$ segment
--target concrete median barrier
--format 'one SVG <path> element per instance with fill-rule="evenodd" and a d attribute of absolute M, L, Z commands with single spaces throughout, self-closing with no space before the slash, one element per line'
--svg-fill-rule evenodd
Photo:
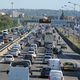
<path fill-rule="evenodd" d="M 12 42 L 5 46 L 4 48 L 0 49 L 0 56 L 2 56 L 8 52 L 8 49 L 11 49 L 14 43 L 19 43 L 19 42 L 33 32 L 31 30 L 29 33 L 25 33 L 24 36 L 23 34 L 21 38 L 19 37 Z"/>

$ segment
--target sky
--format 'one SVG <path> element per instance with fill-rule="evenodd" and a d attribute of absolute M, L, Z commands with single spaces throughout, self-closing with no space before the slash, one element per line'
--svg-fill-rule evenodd
<path fill-rule="evenodd" d="M 68 3 L 68 2 L 77 3 L 75 4 L 80 4 L 80 0 L 0 0 L 0 9 L 5 9 L 3 8 L 7 9 L 11 9 L 12 7 L 11 2 L 14 2 L 13 8 L 14 6 L 15 10 L 17 7 L 17 9 L 21 8 L 30 9 L 48 9 L 57 10 L 61 9 L 69 10 L 73 10 L 74 8 L 72 7 L 74 7 L 73 4 Z M 75 7 L 76 10 L 79 10 L 80 9 L 78 5 Z M 65 8 L 64 5 L 67 5 Z M 62 8 L 62 7 L 63 7 L 64 8 Z"/>

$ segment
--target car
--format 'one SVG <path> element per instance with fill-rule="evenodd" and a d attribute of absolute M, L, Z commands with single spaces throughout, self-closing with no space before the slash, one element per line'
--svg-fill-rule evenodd
<path fill-rule="evenodd" d="M 60 70 L 51 70 L 49 76 L 49 80 L 64 80 L 63 72 Z"/>
<path fill-rule="evenodd" d="M 19 55 L 21 51 L 17 49 L 11 49 L 9 53 L 14 56 L 18 57 L 18 55 Z"/>
<path fill-rule="evenodd" d="M 37 44 L 31 44 L 30 46 L 31 48 L 35 48 L 36 54 L 37 52 Z"/>
<path fill-rule="evenodd" d="M 46 43 L 45 46 L 45 48 L 50 49 L 54 48 L 53 47 L 53 44 L 51 43 Z"/>
<path fill-rule="evenodd" d="M 9 37 L 8 38 L 9 41 L 13 41 L 13 37 L 11 36 Z"/>
<path fill-rule="evenodd" d="M 66 70 L 76 70 L 77 68 L 77 64 L 72 62 L 64 62 L 63 65 L 63 69 Z"/>
<path fill-rule="evenodd" d="M 4 37 L 3 39 L 4 43 L 8 43 L 9 41 L 7 37 Z"/>
<path fill-rule="evenodd" d="M 17 35 L 19 33 L 17 31 L 13 31 L 13 35 Z"/>
<path fill-rule="evenodd" d="M 52 59 L 52 56 L 46 55 L 43 57 L 43 63 L 46 64 L 47 64 L 49 59 Z"/>
<path fill-rule="evenodd" d="M 53 48 L 53 54 L 58 54 L 59 52 L 58 53 L 58 48 L 54 47 L 56 48 Z"/>
<path fill-rule="evenodd" d="M 64 44 L 61 44 L 61 49 L 67 49 L 67 47 L 66 43 L 62 43 Z"/>
<path fill-rule="evenodd" d="M 53 53 L 53 50 L 51 49 L 46 49 L 45 47 L 45 53 Z"/>
<path fill-rule="evenodd" d="M 51 68 L 48 66 L 44 66 L 44 68 L 43 66 L 41 70 L 40 68 L 41 73 L 41 77 L 49 77 L 49 75 Z"/>
<path fill-rule="evenodd" d="M 28 65 L 30 71 L 31 69 L 31 61 L 30 60 L 26 60 L 22 59 L 22 61 L 26 61 L 27 66 Z"/>
<path fill-rule="evenodd" d="M 4 62 L 10 62 L 14 61 L 14 59 L 13 55 L 7 54 L 9 55 L 5 55 L 4 58 Z"/>
<path fill-rule="evenodd" d="M 34 60 L 33 56 L 31 54 L 27 54 L 23 56 L 23 59 L 26 60 L 30 60 L 33 65 Z"/>
<path fill-rule="evenodd" d="M 3 35 L 8 35 L 8 30 L 5 30 L 1 33 L 3 33 Z"/>
<path fill-rule="evenodd" d="M 28 51 L 34 51 L 35 53 L 35 48 L 31 47 L 30 48 L 29 46 Z"/>
<path fill-rule="evenodd" d="M 45 53 L 44 56 L 53 56 L 52 53 Z"/>
<path fill-rule="evenodd" d="M 34 58 L 34 60 L 37 56 L 34 51 L 28 51 L 28 54 L 31 54 Z"/>
<path fill-rule="evenodd" d="M 12 48 L 21 49 L 21 45 L 16 43 L 15 42 L 13 46 L 12 47 Z"/>
<path fill-rule="evenodd" d="M 0 44 L 0 46 L 4 44 L 4 41 L 1 41 Z"/>
<path fill-rule="evenodd" d="M 54 29 L 53 28 L 53 33 L 56 33 Z"/>

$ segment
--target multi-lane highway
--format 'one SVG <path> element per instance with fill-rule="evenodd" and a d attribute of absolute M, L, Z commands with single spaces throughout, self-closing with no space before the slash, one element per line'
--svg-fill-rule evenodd
<path fill-rule="evenodd" d="M 31 67 L 32 73 L 32 75 L 30 75 L 30 80 L 50 80 L 47 78 L 41 78 L 40 75 L 41 71 L 39 70 L 44 66 L 48 64 L 43 64 L 42 60 L 43 62 L 43 57 L 45 52 L 45 48 L 44 47 L 40 47 L 39 45 L 38 50 L 38 52 L 37 57 Z M 70 61 L 75 63 L 79 66 L 77 67 L 80 68 L 80 55 L 72 51 L 72 50 L 67 44 L 67 49 L 62 49 L 63 53 L 62 51 L 62 54 L 53 55 L 55 59 L 56 57 L 59 58 L 61 60 L 61 64 L 62 64 L 67 61 L 69 61 L 70 63 Z M 62 70 L 64 75 L 64 80 L 80 80 L 80 70 L 72 71 L 66 71 Z M 9 64 L 6 64 L 0 63 L 0 80 L 8 80 L 8 74 L 6 72 L 9 68 Z M 60 48 L 60 45 L 57 45 L 57 40 L 59 35 L 57 34 L 59 33 L 54 33 L 55 36 L 56 34 L 56 41 L 53 41 L 53 43 L 57 46 L 55 47 Z M 28 45 L 26 48 L 25 46 L 23 50 L 21 50 L 22 53 L 28 50 L 27 49 Z M 16 57 L 15 60 L 19 60 L 22 59 L 20 55 L 17 59 Z M 59 43 L 61 43 L 65 41 L 61 38 Z"/>

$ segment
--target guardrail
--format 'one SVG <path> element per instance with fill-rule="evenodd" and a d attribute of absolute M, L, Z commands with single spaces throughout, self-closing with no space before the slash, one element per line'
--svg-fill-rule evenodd
<path fill-rule="evenodd" d="M 33 32 L 31 30 L 29 33 L 25 33 L 20 39 L 20 37 L 16 39 L 12 42 L 5 46 L 4 48 L 0 49 L 0 56 L 1 56 L 8 52 L 8 49 L 6 48 L 11 48 L 12 47 L 14 43 L 19 43 L 19 42 Z"/>
<path fill-rule="evenodd" d="M 57 28 L 55 28 L 58 33 L 63 39 L 70 47 L 73 51 L 79 54 L 80 54 L 80 49 L 69 40 L 60 32 L 59 31 Z"/>

